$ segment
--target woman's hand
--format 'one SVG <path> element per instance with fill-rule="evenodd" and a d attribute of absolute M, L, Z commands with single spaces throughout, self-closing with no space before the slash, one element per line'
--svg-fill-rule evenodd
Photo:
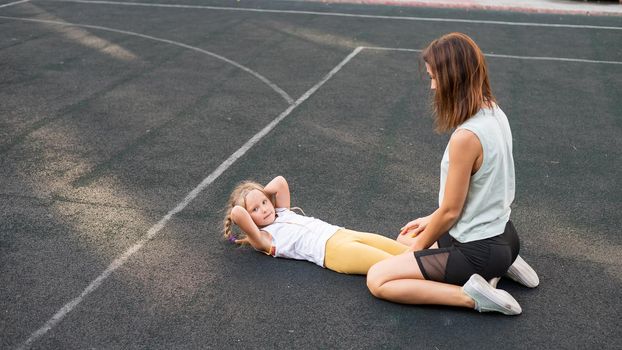
<path fill-rule="evenodd" d="M 405 226 L 401 228 L 400 235 L 408 235 L 411 237 L 416 237 L 419 233 L 423 231 L 428 224 L 430 220 L 430 215 L 425 217 L 419 218 L 409 222 Z"/>

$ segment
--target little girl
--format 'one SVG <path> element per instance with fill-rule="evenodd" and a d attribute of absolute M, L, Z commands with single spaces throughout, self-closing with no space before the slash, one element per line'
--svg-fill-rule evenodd
<path fill-rule="evenodd" d="M 297 214 L 290 210 L 290 193 L 288 184 L 284 177 L 278 175 L 264 187 L 255 182 L 246 181 L 238 185 L 231 194 L 226 210 L 224 225 L 224 238 L 239 244 L 247 243 L 257 250 L 272 256 L 302 260 L 306 260 L 340 273 L 365 275 L 371 266 L 380 261 L 408 250 L 408 246 L 381 235 L 354 231 L 330 224 L 318 219 Z M 237 225 L 247 236 L 241 239 L 235 239 L 232 232 L 232 224 Z"/>

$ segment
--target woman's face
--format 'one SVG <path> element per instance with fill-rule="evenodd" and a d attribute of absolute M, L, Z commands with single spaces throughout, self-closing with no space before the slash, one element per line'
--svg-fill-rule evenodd
<path fill-rule="evenodd" d="M 426 61 L 425 66 L 426 66 L 426 70 L 430 78 L 430 88 L 431 90 L 435 90 L 437 86 L 436 78 L 432 71 L 432 70 L 429 64 Z"/>

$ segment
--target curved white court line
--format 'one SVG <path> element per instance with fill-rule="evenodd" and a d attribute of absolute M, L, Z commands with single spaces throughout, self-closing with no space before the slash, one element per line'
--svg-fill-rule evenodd
<path fill-rule="evenodd" d="M 144 38 L 147 39 L 166 43 L 202 53 L 205 54 L 232 65 L 252 75 L 267 85 L 276 92 L 291 105 L 295 101 L 287 93 L 274 83 L 255 71 L 221 55 L 176 41 L 156 37 L 144 34 L 95 25 L 79 24 L 74 23 L 48 20 L 36 19 L 17 17 L 0 16 L 0 19 L 45 23 L 64 26 L 70 26 L 100 30 Z"/>
<path fill-rule="evenodd" d="M 506 55 L 500 54 L 484 53 L 485 57 L 490 57 L 505 58 L 527 60 L 554 61 L 569 62 L 588 63 L 607 64 L 611 64 L 622 65 L 622 61 L 612 61 L 594 60 L 574 58 L 555 57 L 535 56 L 526 56 Z M 375 50 L 395 51 L 412 52 L 421 52 L 423 51 L 420 49 L 396 48 L 384 47 L 363 47 L 364 49 Z"/>
<path fill-rule="evenodd" d="M 364 48 L 358 47 L 346 57 L 317 83 L 284 111 L 250 139 L 223 162 L 197 186 L 191 191 L 186 196 L 178 205 L 167 213 L 160 221 L 150 228 L 146 234 L 137 242 L 118 257 L 94 280 L 84 289 L 80 295 L 76 297 L 66 304 L 40 328 L 31 334 L 27 340 L 17 348 L 21 350 L 30 348 L 31 344 L 44 335 L 56 325 L 63 320 L 66 315 L 82 302 L 82 300 L 94 291 L 115 271 L 125 264 L 130 257 L 156 236 L 161 229 L 169 222 L 172 216 L 180 212 L 193 200 L 197 197 L 199 193 L 212 183 L 234 163 L 281 122 L 286 117 L 297 107 L 305 101 L 333 76 L 355 56 Z"/>
<path fill-rule="evenodd" d="M 0 4 L 0 8 L 2 8 L 11 6 L 23 3 L 30 1 L 31 0 L 20 0 L 22 1 L 18 1 L 14 2 L 1 5 Z"/>
<path fill-rule="evenodd" d="M 133 2 L 123 2 L 96 0 L 91 1 L 79 0 L 51 0 L 49 1 L 80 3 L 83 4 L 97 4 L 150 7 L 197 9 L 228 11 L 237 11 L 263 13 L 277 13 L 307 15 L 329 16 L 363 18 L 417 21 L 440 22 L 486 24 L 517 26 L 545 27 L 558 28 L 594 29 L 609 30 L 622 30 L 622 27 L 608 26 L 582 25 L 541 23 L 529 22 L 518 22 L 483 20 L 456 19 L 448 18 L 419 17 L 401 16 L 392 16 L 370 15 L 330 12 L 286 10 L 257 9 L 253 8 L 231 7 L 225 7 L 194 5 L 170 4 L 156 4 Z"/>

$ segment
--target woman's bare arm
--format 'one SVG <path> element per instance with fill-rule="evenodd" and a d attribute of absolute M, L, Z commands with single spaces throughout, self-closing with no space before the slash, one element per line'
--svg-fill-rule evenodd
<path fill-rule="evenodd" d="M 482 154 L 482 147 L 480 142 L 476 135 L 469 130 L 459 129 L 452 135 L 449 146 L 449 165 L 444 194 L 441 205 L 430 217 L 427 226 L 419 233 L 413 246 L 414 250 L 426 249 L 436 242 L 441 235 L 449 230 L 459 218 L 461 214 L 465 203 L 469 188 L 471 175 L 477 160 Z"/>

